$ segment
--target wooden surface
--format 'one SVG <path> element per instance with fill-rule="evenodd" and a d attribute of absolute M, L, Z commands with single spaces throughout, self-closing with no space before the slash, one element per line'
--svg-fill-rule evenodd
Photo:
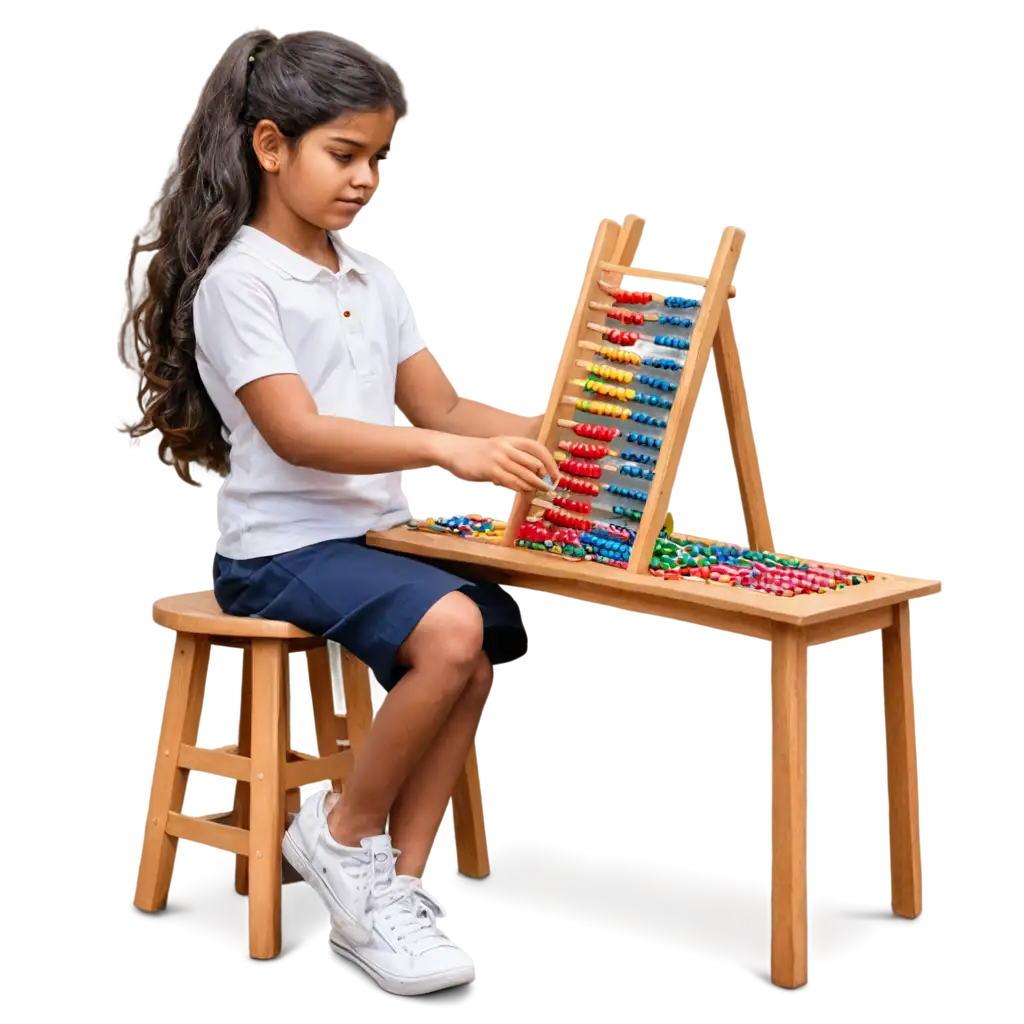
<path fill-rule="evenodd" d="M 288 623 L 274 620 L 227 615 L 217 605 L 213 592 L 209 590 L 159 599 L 153 604 L 153 618 L 158 624 L 180 632 L 207 634 L 212 636 L 253 637 L 284 639 L 296 639 L 309 638 L 310 634 Z"/>
<path fill-rule="evenodd" d="M 441 534 L 430 534 L 399 526 L 387 531 L 366 535 L 370 546 L 395 552 L 452 561 L 460 573 L 508 585 L 540 590 L 770 639 L 772 621 L 805 627 L 840 619 L 940 591 L 939 581 L 910 578 L 860 569 L 876 575 L 874 581 L 825 594 L 781 598 L 721 585 L 672 580 L 636 574 L 590 562 L 572 562 L 542 552 L 479 542 Z"/>

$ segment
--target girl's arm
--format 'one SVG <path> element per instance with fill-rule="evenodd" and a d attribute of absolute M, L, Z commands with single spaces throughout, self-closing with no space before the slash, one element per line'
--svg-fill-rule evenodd
<path fill-rule="evenodd" d="M 396 403 L 414 426 L 460 435 L 483 437 L 510 435 L 537 438 L 544 416 L 523 417 L 459 396 L 433 355 L 425 347 L 398 365 L 396 384 Z"/>
<path fill-rule="evenodd" d="M 533 438 L 520 436 L 466 437 L 438 429 L 375 425 L 356 420 L 320 414 L 306 386 L 297 374 L 281 373 L 259 378 L 240 387 L 236 393 L 260 434 L 277 456 L 293 465 L 346 474 L 371 474 L 438 465 L 464 480 L 487 481 L 515 490 L 528 491 L 548 489 L 542 478 L 546 472 L 554 480 L 559 472 L 551 454 Z M 507 426 L 530 421 L 511 416 L 503 421 Z"/>

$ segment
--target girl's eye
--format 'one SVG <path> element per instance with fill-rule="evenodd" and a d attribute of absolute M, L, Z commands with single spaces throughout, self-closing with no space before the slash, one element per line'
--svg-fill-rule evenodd
<path fill-rule="evenodd" d="M 344 164 L 351 160 L 353 154 L 332 154 L 339 162 Z M 374 158 L 378 161 L 387 159 L 387 154 L 379 154 Z"/>

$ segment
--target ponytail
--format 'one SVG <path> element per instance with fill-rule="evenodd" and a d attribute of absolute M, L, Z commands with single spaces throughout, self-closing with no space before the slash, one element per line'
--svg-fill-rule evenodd
<path fill-rule="evenodd" d="M 252 130 L 260 120 L 271 119 L 292 147 L 306 131 L 350 112 L 394 108 L 396 120 L 407 113 L 402 85 L 392 68 L 356 44 L 326 32 L 296 33 L 279 38 L 262 29 L 241 35 L 226 49 L 204 86 L 195 111 L 180 140 L 177 159 L 141 233 L 133 241 L 126 283 L 128 311 L 119 333 L 120 361 L 139 372 L 137 400 L 142 415 L 139 421 L 119 428 L 135 439 L 156 430 L 161 434 L 157 456 L 192 485 L 191 462 L 224 476 L 229 470 L 229 448 L 221 419 L 202 383 L 196 366 L 192 302 L 209 265 L 257 210 L 262 172 L 252 146 Z M 136 303 L 131 282 L 139 252 L 152 252 L 140 298 Z M 139 240 L 156 232 L 149 242 Z"/>

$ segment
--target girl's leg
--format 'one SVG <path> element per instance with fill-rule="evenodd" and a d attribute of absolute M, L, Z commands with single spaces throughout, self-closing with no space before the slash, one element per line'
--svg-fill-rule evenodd
<path fill-rule="evenodd" d="M 361 838 L 383 834 L 389 811 L 399 791 L 449 717 L 475 671 L 482 648 L 483 622 L 478 606 L 463 593 L 456 591 L 447 594 L 430 608 L 402 646 L 401 656 L 410 669 L 390 692 L 375 717 L 366 742 L 341 795 L 328 814 L 328 827 L 336 841 L 345 846 L 359 846 Z"/>
<path fill-rule="evenodd" d="M 396 865 L 396 873 L 421 877 L 431 848 L 457 780 L 465 764 L 493 680 L 493 669 L 487 655 L 481 651 L 469 679 L 448 718 L 402 786 L 391 808 L 389 827 L 393 848 L 402 851 Z"/>

